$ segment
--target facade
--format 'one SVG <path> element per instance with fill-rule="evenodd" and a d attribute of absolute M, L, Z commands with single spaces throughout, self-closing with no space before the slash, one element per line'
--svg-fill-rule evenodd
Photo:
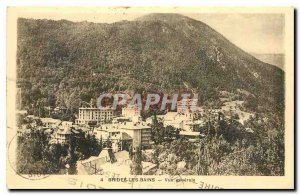
<path fill-rule="evenodd" d="M 139 105 L 135 105 L 131 107 L 126 107 L 122 108 L 122 116 L 126 117 L 139 116 L 140 116 L 141 111 L 140 110 L 138 106 Z"/>
<path fill-rule="evenodd" d="M 125 148 L 124 143 L 126 142 L 131 144 L 133 148 L 135 148 L 141 146 L 145 148 L 146 148 L 150 145 L 151 135 L 151 127 L 143 123 L 139 122 L 140 123 L 128 122 L 123 122 L 125 123 L 113 124 L 107 124 L 101 125 L 97 128 L 95 129 L 94 133 L 96 137 L 96 138 L 101 139 L 104 141 L 110 139 L 112 143 L 112 148 L 114 152 L 118 151 L 119 149 L 123 150 Z"/>
<path fill-rule="evenodd" d="M 100 109 L 96 108 L 79 108 L 78 120 L 77 118 L 74 122 L 78 125 L 87 125 L 92 122 L 92 123 L 96 123 L 97 125 L 105 123 L 112 121 L 112 120 L 114 116 L 114 111 L 110 108 L 104 108 Z"/>
<path fill-rule="evenodd" d="M 132 146 L 133 148 L 140 147 L 146 148 L 150 146 L 151 136 L 151 127 L 145 124 L 140 122 L 140 123 L 126 123 L 121 126 L 121 129 L 126 133 L 133 138 L 132 141 Z"/>
<path fill-rule="evenodd" d="M 187 99 L 183 100 L 177 101 L 177 112 L 179 113 L 183 113 L 188 111 L 192 109 L 197 109 L 197 106 L 196 105 L 198 100 L 196 99 Z"/>
<path fill-rule="evenodd" d="M 72 127 L 73 126 L 73 122 L 69 121 L 62 121 L 61 124 L 62 126 L 67 127 Z"/>
<path fill-rule="evenodd" d="M 66 126 L 66 127 L 61 126 L 61 127 L 57 129 L 55 136 L 55 137 L 57 141 L 57 143 L 68 143 L 70 141 L 71 135 L 72 131 L 71 133 L 71 128 Z"/>
<path fill-rule="evenodd" d="M 83 136 L 82 134 L 82 130 L 74 128 L 77 126 L 72 126 L 68 125 L 71 123 L 64 123 L 66 124 L 62 124 L 55 129 L 54 133 L 54 137 L 56 141 L 56 143 L 62 143 L 60 144 L 69 143 L 71 138 L 72 137 L 78 137 Z"/>
<path fill-rule="evenodd" d="M 61 123 L 61 120 L 57 119 L 49 118 L 40 118 L 40 119 L 42 122 L 44 127 L 51 128 L 53 128 L 57 126 Z"/>
<path fill-rule="evenodd" d="M 114 117 L 112 121 L 113 124 L 116 124 L 126 122 L 131 122 L 131 117 L 124 117 L 120 116 L 122 117 Z"/>
<path fill-rule="evenodd" d="M 141 111 L 139 107 L 137 106 L 139 105 L 135 105 L 131 107 L 126 107 L 122 108 L 122 117 L 127 118 L 131 121 L 134 122 L 138 122 L 142 120 L 141 115 Z"/>

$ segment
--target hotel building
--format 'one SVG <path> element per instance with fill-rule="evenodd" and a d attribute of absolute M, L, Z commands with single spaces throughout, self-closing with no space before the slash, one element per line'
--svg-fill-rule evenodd
<path fill-rule="evenodd" d="M 79 110 L 78 119 L 75 120 L 75 124 L 80 125 L 86 125 L 90 123 L 94 123 L 98 125 L 101 124 L 111 122 L 114 116 L 114 110 L 113 110 L 110 108 L 103 108 L 101 109 L 95 108 L 89 107 L 91 108 L 79 108 Z"/>

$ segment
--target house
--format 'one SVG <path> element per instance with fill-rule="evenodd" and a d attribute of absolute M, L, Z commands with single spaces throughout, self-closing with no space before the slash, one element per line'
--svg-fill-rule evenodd
<path fill-rule="evenodd" d="M 128 175 L 130 174 L 130 166 L 132 163 L 129 156 L 129 152 L 125 151 L 121 151 L 114 153 L 113 154 L 109 148 L 104 148 L 98 156 L 93 156 L 88 159 L 81 161 L 77 161 L 77 164 L 78 174 L 85 175 L 102 175 L 108 172 L 110 173 L 114 173 Z M 141 162 L 142 166 L 143 175 L 152 175 L 156 172 L 157 168 L 157 164 L 154 164 L 150 162 L 145 162 L 143 161 Z"/>
<path fill-rule="evenodd" d="M 72 127 L 73 126 L 73 122 L 69 121 L 63 121 L 62 120 L 61 125 L 65 127 L 67 126 L 68 127 Z"/>
<path fill-rule="evenodd" d="M 122 117 L 129 119 L 129 121 L 136 122 L 142 121 L 141 112 L 140 107 L 139 109 L 138 105 L 132 105 L 134 106 L 130 106 L 124 107 L 122 109 Z"/>
<path fill-rule="evenodd" d="M 146 148 L 150 146 L 151 136 L 151 127 L 142 122 L 134 123 L 135 122 L 132 122 L 128 123 L 124 123 L 120 125 L 120 128 L 123 130 L 121 131 L 127 133 L 131 138 L 132 136 L 132 144 L 133 150 L 134 148 L 142 146 L 140 147 Z"/>
<path fill-rule="evenodd" d="M 183 100 L 177 101 L 177 112 L 180 113 L 184 113 L 188 111 L 195 111 L 200 107 L 197 107 L 197 105 L 198 99 L 185 99 Z"/>
<path fill-rule="evenodd" d="M 58 126 L 61 122 L 62 121 L 58 119 L 48 118 L 40 118 L 41 121 L 44 127 L 50 128 L 54 128 Z"/>
<path fill-rule="evenodd" d="M 82 128 L 72 124 L 73 123 L 68 121 L 64 121 L 60 123 L 60 125 L 55 128 L 53 132 L 54 143 L 69 143 L 71 139 L 72 136 L 84 136 L 84 132 L 82 129 Z"/>
<path fill-rule="evenodd" d="M 98 139 L 102 139 L 103 141 L 110 140 L 111 140 L 112 144 L 112 148 L 114 152 L 116 152 L 120 150 L 128 149 L 128 148 L 130 144 L 134 148 L 141 146 L 145 148 L 149 146 L 150 145 L 151 135 L 151 127 L 142 122 L 135 123 L 133 122 L 122 122 L 124 123 L 112 124 L 105 124 L 98 126 L 100 127 L 95 128 L 94 134 Z"/>
<path fill-rule="evenodd" d="M 60 125 L 58 129 L 57 129 L 55 133 L 56 143 L 69 143 L 71 136 L 72 132 L 71 131 L 71 127 L 65 126 L 66 127 L 61 126 Z"/>
<path fill-rule="evenodd" d="M 77 164 L 78 174 L 84 175 L 88 174 L 89 175 L 101 175 L 106 172 L 115 173 L 121 174 L 119 173 L 129 174 L 130 172 L 130 166 L 129 166 L 131 162 L 129 157 L 129 153 L 126 151 L 121 151 L 114 153 L 112 153 L 111 149 L 107 148 L 104 148 L 100 153 L 98 156 L 93 156 L 85 160 L 81 161 L 77 161 Z"/>
<path fill-rule="evenodd" d="M 186 112 L 168 112 L 162 119 L 164 126 L 172 126 L 176 128 L 179 128 L 186 131 L 192 131 L 193 129 L 193 125 L 195 120 L 196 122 L 196 118 L 195 116 L 199 114 L 198 111 L 193 112 L 188 110 L 184 111 Z"/>
<path fill-rule="evenodd" d="M 193 131 L 194 127 L 194 121 L 199 120 L 202 118 L 204 111 L 200 107 L 196 106 L 197 100 L 198 99 L 188 99 L 184 101 L 183 100 L 179 101 L 177 101 L 177 111 L 175 112 L 168 112 L 164 115 L 157 115 L 157 119 L 161 122 L 163 122 L 164 126 L 172 126 L 176 128 L 179 128 L 186 131 Z M 153 116 L 146 119 L 146 124 L 151 125 L 153 121 Z"/>

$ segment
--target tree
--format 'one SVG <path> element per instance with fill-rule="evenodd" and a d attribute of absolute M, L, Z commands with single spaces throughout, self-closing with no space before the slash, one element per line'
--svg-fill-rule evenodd
<path fill-rule="evenodd" d="M 164 135 L 165 135 L 164 140 L 165 141 L 169 142 L 169 143 L 174 140 L 179 139 L 179 137 L 180 129 L 178 128 L 176 128 L 172 126 L 168 125 L 169 126 L 163 127 Z"/>
<path fill-rule="evenodd" d="M 130 167 L 131 168 L 130 173 L 133 175 L 142 175 L 142 152 L 140 148 L 141 147 L 137 147 L 135 153 L 133 154 L 132 163 Z"/>
<path fill-rule="evenodd" d="M 108 148 L 112 148 L 112 142 L 110 136 L 109 136 L 106 141 L 106 147 Z"/>
<path fill-rule="evenodd" d="M 158 121 L 156 114 L 155 114 L 153 118 L 153 121 L 151 127 L 151 137 L 155 144 L 159 144 L 163 142 L 165 135 L 165 133 L 163 123 Z"/>
<path fill-rule="evenodd" d="M 205 139 L 200 140 L 199 149 L 199 153 L 198 157 L 199 157 L 198 163 L 197 170 L 198 175 L 207 175 L 209 174 L 208 169 L 211 163 L 211 162 L 208 145 L 207 142 L 207 138 L 203 138 Z"/>
<path fill-rule="evenodd" d="M 84 159 L 86 159 L 90 157 L 91 156 L 98 156 L 101 151 L 102 147 L 103 146 L 100 146 L 99 140 L 93 135 L 87 134 L 85 138 L 83 136 L 80 140 L 80 142 L 78 139 L 78 145 L 80 153 L 82 154 Z"/>

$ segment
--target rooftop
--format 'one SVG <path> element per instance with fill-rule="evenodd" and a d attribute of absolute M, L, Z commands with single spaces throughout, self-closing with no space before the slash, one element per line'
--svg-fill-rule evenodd
<path fill-rule="evenodd" d="M 110 107 L 104 107 L 100 109 L 96 107 L 82 107 L 78 109 L 81 110 L 112 110 L 112 108 Z"/>
<path fill-rule="evenodd" d="M 67 127 L 60 127 L 57 131 L 58 134 L 66 134 L 64 135 L 68 134 L 71 134 L 71 128 L 66 126 Z"/>
<path fill-rule="evenodd" d="M 147 129 L 151 128 L 151 127 L 143 123 L 138 123 L 129 122 L 125 123 L 121 125 L 120 124 L 120 128 L 130 130 L 134 130 Z"/>
<path fill-rule="evenodd" d="M 180 135 L 193 136 L 199 136 L 200 134 L 200 132 L 184 131 L 180 131 L 179 135 L 180 133 Z"/>
<path fill-rule="evenodd" d="M 48 123 L 46 122 L 53 123 L 62 122 L 60 121 L 62 120 L 50 118 L 40 118 L 40 120 L 44 123 Z"/>

